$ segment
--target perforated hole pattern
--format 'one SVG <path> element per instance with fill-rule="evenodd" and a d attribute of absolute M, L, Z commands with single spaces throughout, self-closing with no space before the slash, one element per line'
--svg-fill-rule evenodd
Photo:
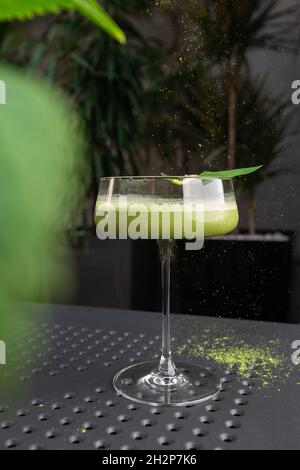
<path fill-rule="evenodd" d="M 15 347 L 22 354 L 11 359 L 13 367 L 0 369 L 1 382 L 17 377 L 19 383 L 27 382 L 23 390 L 8 403 L 0 403 L 0 444 L 2 449 L 29 449 L 33 450 L 54 449 L 189 449 L 230 449 L 235 446 L 250 402 L 254 384 L 250 381 L 241 383 L 232 371 L 223 371 L 221 392 L 217 398 L 206 404 L 179 409 L 150 407 L 138 405 L 117 396 L 112 387 L 112 376 L 127 364 L 152 359 L 159 352 L 159 337 L 142 333 L 88 328 L 65 324 L 37 323 L 33 322 L 26 325 L 25 344 L 16 338 Z"/>

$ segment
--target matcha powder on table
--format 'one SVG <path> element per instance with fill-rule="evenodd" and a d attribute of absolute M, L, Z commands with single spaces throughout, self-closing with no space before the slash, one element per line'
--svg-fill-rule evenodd
<path fill-rule="evenodd" d="M 179 353 L 204 360 L 210 360 L 225 368 L 234 370 L 240 378 L 249 378 L 249 376 L 255 376 L 262 387 L 267 387 L 277 381 L 285 381 L 291 374 L 291 367 L 286 356 L 282 353 L 280 340 L 276 339 L 264 340 L 260 339 L 255 346 L 250 344 L 254 341 L 248 342 L 231 329 L 225 335 L 221 336 L 217 334 L 216 327 L 205 329 L 200 335 L 193 335 L 186 346 L 179 348 Z"/>

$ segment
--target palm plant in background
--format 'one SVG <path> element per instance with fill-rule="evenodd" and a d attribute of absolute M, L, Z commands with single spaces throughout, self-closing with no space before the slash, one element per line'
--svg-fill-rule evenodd
<path fill-rule="evenodd" d="M 199 52 L 210 61 L 213 66 L 218 66 L 220 77 L 225 85 L 228 107 L 228 167 L 233 169 L 236 165 L 237 139 L 237 108 L 242 95 L 240 88 L 243 70 L 248 67 L 248 53 L 254 49 L 267 49 L 281 52 L 294 51 L 296 47 L 294 31 L 298 31 L 299 13 L 299 7 L 282 8 L 280 0 L 242 0 L 203 0 L 192 11 L 193 20 L 198 27 L 198 33 L 195 38 L 199 46 Z"/>
<path fill-rule="evenodd" d="M 125 2 L 114 0 L 109 3 L 109 10 L 118 20 L 127 37 L 128 47 L 123 47 L 77 14 L 64 14 L 47 24 L 46 31 L 38 39 L 26 40 L 21 36 L 18 41 L 14 33 L 6 41 L 2 50 L 10 55 L 15 43 L 19 44 L 15 50 L 15 60 L 63 87 L 71 97 L 84 121 L 87 131 L 88 146 L 87 153 L 90 163 L 92 193 L 97 194 L 99 178 L 104 175 L 123 174 L 127 171 L 135 174 L 139 172 L 145 152 L 148 135 L 147 124 L 152 105 L 152 98 L 157 94 L 164 76 L 161 65 L 162 47 L 160 41 L 144 37 L 129 15 L 137 8 L 136 0 Z M 148 1 L 139 2 L 138 11 L 152 3 Z"/>

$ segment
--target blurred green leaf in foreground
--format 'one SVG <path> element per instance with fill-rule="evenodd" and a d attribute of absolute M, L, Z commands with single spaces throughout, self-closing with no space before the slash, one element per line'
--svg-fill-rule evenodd
<path fill-rule="evenodd" d="M 55 93 L 53 89 L 39 81 L 27 78 L 22 73 L 0 64 L 0 80 L 6 91 L 6 100 L 2 100 L 0 107 L 0 211 L 1 220 L 0 241 L 0 341 L 6 341 L 8 356 L 13 344 L 21 340 L 16 337 L 17 320 L 28 321 L 27 307 L 12 301 L 26 299 L 38 299 L 50 289 L 65 289 L 69 288 L 71 271 L 67 272 L 68 267 L 59 262 L 59 252 L 66 229 L 71 227 L 84 192 L 86 175 L 82 136 L 76 114 L 64 97 Z M 124 33 L 98 3 L 97 0 L 0 0 L 0 22 L 29 19 L 36 15 L 58 12 L 63 9 L 80 12 L 121 43 L 125 43 L 126 39 Z M 11 357 L 7 357 L 8 365 Z"/>
<path fill-rule="evenodd" d="M 84 185 L 82 181 L 85 164 L 81 154 L 83 141 L 75 115 L 69 104 L 62 95 L 58 94 L 51 88 L 37 80 L 26 78 L 24 74 L 8 67 L 0 65 L 0 78 L 6 83 L 7 95 L 7 105 L 0 105 L 0 214 L 1 218 L 0 241 L 0 339 L 9 343 L 9 339 L 15 339 L 13 329 L 8 335 L 8 326 L 22 311 L 10 300 L 28 298 L 36 298 L 44 288 L 69 287 L 66 283 L 69 278 L 65 267 L 60 266 L 57 257 L 61 243 L 62 234 L 74 218 Z"/>

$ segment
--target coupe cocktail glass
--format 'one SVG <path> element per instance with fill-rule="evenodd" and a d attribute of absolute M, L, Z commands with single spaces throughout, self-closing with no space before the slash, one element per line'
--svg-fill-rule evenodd
<path fill-rule="evenodd" d="M 115 177 L 101 179 L 95 214 L 98 237 L 102 239 L 108 238 L 113 239 L 157 239 L 161 258 L 162 276 L 162 344 L 160 361 L 145 362 L 129 366 L 117 373 L 113 380 L 115 389 L 123 396 L 133 401 L 154 406 L 164 405 L 173 406 L 181 406 L 200 403 L 214 397 L 220 390 L 220 380 L 210 371 L 196 364 L 182 362 L 174 363 L 172 356 L 170 326 L 170 265 L 173 245 L 175 239 L 189 240 L 188 249 L 193 249 L 192 238 L 198 239 L 198 249 L 202 247 L 201 240 L 207 237 L 223 236 L 234 230 L 238 223 L 238 211 L 232 181 L 213 178 L 189 177 Z"/>

